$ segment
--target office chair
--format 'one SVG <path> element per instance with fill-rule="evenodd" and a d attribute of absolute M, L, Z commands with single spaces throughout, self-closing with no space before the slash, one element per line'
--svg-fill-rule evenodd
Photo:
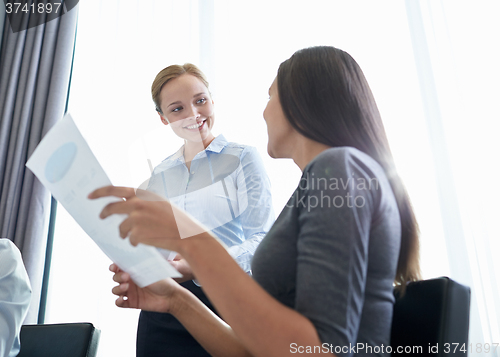
<path fill-rule="evenodd" d="M 23 325 L 21 329 L 20 338 L 21 347 L 18 357 L 96 357 L 98 345 L 100 334 L 100 330 L 95 328 L 91 323 L 66 323 L 64 324 Z"/>
<path fill-rule="evenodd" d="M 446 277 L 408 283 L 405 294 L 401 298 L 395 290 L 395 301 L 391 335 L 392 356 L 398 354 L 398 349 L 412 355 L 427 356 L 467 355 L 470 303 L 470 288 L 460 284 Z"/>

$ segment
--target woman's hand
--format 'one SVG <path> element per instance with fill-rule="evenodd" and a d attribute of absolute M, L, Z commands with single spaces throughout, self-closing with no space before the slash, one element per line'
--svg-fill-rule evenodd
<path fill-rule="evenodd" d="M 187 261 L 178 254 L 174 259 L 168 262 L 178 271 L 183 275 L 182 278 L 177 278 L 173 279 L 178 283 L 181 283 L 186 281 L 195 279 L 194 275 Z"/>
<path fill-rule="evenodd" d="M 183 288 L 170 278 L 159 281 L 143 288 L 138 287 L 132 280 L 129 274 L 120 270 L 116 264 L 112 264 L 109 269 L 114 273 L 113 280 L 120 284 L 112 289 L 112 293 L 118 296 L 116 303 L 117 307 L 128 308 L 132 308 L 158 312 L 173 312 L 178 305 L 176 296 Z"/>
<path fill-rule="evenodd" d="M 108 204 L 103 210 L 99 216 L 103 219 L 113 214 L 128 214 L 128 217 L 119 225 L 120 235 L 123 239 L 128 236 L 132 245 L 136 245 L 142 243 L 179 252 L 180 238 L 188 237 L 205 232 L 205 229 L 193 219 L 185 212 L 179 209 L 163 198 L 147 191 L 124 187 L 107 186 L 96 190 L 88 196 L 91 200 L 103 197 L 112 196 L 120 198 L 124 200 Z"/>

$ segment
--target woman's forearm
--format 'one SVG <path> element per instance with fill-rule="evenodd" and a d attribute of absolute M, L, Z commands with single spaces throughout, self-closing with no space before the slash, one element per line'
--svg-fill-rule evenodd
<path fill-rule="evenodd" d="M 255 356 L 285 356 L 291 353 L 291 344 L 295 343 L 299 346 L 320 346 L 321 344 L 314 325 L 304 316 L 280 303 L 257 284 L 253 279 L 243 272 L 220 244 L 208 234 L 202 234 L 183 240 L 180 253 L 187 260 L 209 298 L 226 322 L 230 325 L 237 337 L 251 354 Z"/>
<path fill-rule="evenodd" d="M 190 333 L 212 356 L 221 357 L 244 357 L 251 356 L 243 346 L 229 326 L 209 309 L 195 296 L 186 290 L 182 290 L 178 295 L 175 307 L 171 312 L 183 325 Z"/>

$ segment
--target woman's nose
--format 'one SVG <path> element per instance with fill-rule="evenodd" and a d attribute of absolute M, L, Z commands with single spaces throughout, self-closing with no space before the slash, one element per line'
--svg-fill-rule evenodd
<path fill-rule="evenodd" d="M 192 118 L 197 119 L 201 116 L 200 115 L 197 110 L 194 106 L 191 106 L 190 109 L 191 110 L 187 113 L 189 114 L 188 118 Z"/>

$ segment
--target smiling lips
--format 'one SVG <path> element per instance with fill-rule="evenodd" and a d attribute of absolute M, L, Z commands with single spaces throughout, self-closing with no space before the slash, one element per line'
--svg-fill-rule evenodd
<path fill-rule="evenodd" d="M 184 129 L 187 129 L 193 131 L 198 131 L 203 126 L 207 119 L 204 120 L 195 124 L 189 126 L 185 126 Z"/>

